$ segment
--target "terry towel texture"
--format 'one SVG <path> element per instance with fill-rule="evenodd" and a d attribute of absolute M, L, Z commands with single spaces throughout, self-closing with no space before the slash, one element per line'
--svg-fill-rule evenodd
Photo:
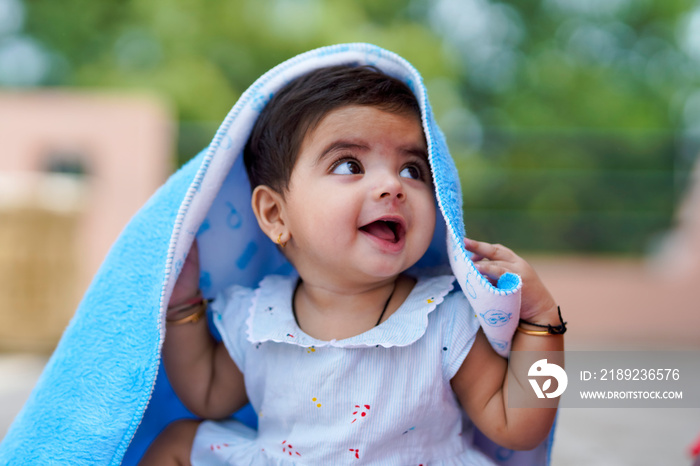
<path fill-rule="evenodd" d="M 176 279 L 194 237 L 199 238 L 201 263 L 200 285 L 205 296 L 212 297 L 232 283 L 253 287 L 267 274 L 291 274 L 291 266 L 258 227 L 250 207 L 250 189 L 242 161 L 242 150 L 258 114 L 280 86 L 313 69 L 340 64 L 372 65 L 406 83 L 418 97 L 434 177 L 436 197 L 440 212 L 431 246 L 417 267 L 449 267 L 474 309 L 493 348 L 506 357 L 519 317 L 521 280 L 516 275 L 504 274 L 496 288 L 477 272 L 462 242 L 465 235 L 459 177 L 443 136 L 434 119 L 421 76 L 406 60 L 391 52 L 369 44 L 356 43 L 325 47 L 296 56 L 267 72 L 244 93 L 226 117 L 208 148 L 187 163 L 164 184 L 133 218 L 112 247 L 30 397 L 0 446 L 0 464 L 134 464 L 155 435 L 171 420 L 189 415 L 171 391 L 160 365 L 161 347 L 165 332 L 164 313 Z M 511 452 L 481 438 L 484 451 L 501 464 L 547 464 L 552 436 L 533 452 Z"/>

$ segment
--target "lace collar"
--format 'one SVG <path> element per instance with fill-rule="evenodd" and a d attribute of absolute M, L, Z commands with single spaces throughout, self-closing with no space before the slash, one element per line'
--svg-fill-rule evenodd
<path fill-rule="evenodd" d="M 291 309 L 291 301 L 298 278 L 296 275 L 288 276 L 271 275 L 263 279 L 255 293 L 249 312 L 247 323 L 248 340 L 254 343 L 269 341 L 288 343 L 306 347 L 318 347 L 329 346 L 351 348 L 377 346 L 389 347 L 410 345 L 417 340 L 425 333 L 428 323 L 428 315 L 443 301 L 445 296 L 453 289 L 454 276 L 448 275 L 429 277 L 419 277 L 414 287 L 404 302 L 392 315 L 379 325 L 363 333 L 346 339 L 325 341 L 314 338 L 304 333 L 297 325 Z"/>

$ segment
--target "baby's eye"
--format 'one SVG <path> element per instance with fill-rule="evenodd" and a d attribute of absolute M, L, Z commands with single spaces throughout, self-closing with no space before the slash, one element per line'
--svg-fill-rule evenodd
<path fill-rule="evenodd" d="M 400 173 L 400 176 L 414 179 L 418 180 L 422 179 L 422 173 L 420 168 L 414 165 L 410 165 L 403 168 Z"/>
<path fill-rule="evenodd" d="M 339 162 L 333 167 L 332 172 L 333 174 L 344 175 L 356 175 L 362 173 L 362 168 L 359 162 L 354 160 L 350 160 L 346 159 Z"/>

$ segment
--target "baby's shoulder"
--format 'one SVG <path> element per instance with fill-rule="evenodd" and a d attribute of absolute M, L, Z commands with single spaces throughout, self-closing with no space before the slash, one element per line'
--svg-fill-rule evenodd
<path fill-rule="evenodd" d="M 458 307 L 471 309 L 471 305 L 468 299 L 465 294 L 457 283 L 455 281 L 455 286 L 445 297 L 443 304 L 444 305 L 453 307 L 458 306 Z"/>
<path fill-rule="evenodd" d="M 226 302 L 231 302 L 239 300 L 248 298 L 252 298 L 255 294 L 255 288 L 248 287 L 237 284 L 232 284 L 216 295 L 215 301 Z"/>
<path fill-rule="evenodd" d="M 253 288 L 236 284 L 233 284 L 217 293 L 210 306 L 214 314 L 228 315 L 235 314 L 240 314 L 246 312 L 254 302 L 256 297 L 256 290 Z"/>
<path fill-rule="evenodd" d="M 430 286 L 433 292 L 428 301 L 434 300 L 434 303 L 430 304 L 433 308 L 430 313 L 432 324 L 441 327 L 450 327 L 457 324 L 458 322 L 469 327 L 473 326 L 476 316 L 469 300 L 453 275 L 443 275 L 438 277 L 423 277 L 419 278 L 416 287 L 423 286 Z"/>
<path fill-rule="evenodd" d="M 448 292 L 438 307 L 441 314 L 456 312 L 473 314 L 472 306 L 469 300 L 456 281 L 453 288 L 453 289 Z"/>
<path fill-rule="evenodd" d="M 281 302 L 290 301 L 291 294 L 298 280 L 297 276 L 267 275 L 256 285 L 252 287 L 238 284 L 231 284 L 216 295 L 214 302 L 218 302 L 219 309 L 234 307 L 248 309 L 258 302 L 274 302 L 278 304 Z"/>
<path fill-rule="evenodd" d="M 414 287 L 414 291 L 419 291 L 428 290 L 432 292 L 436 295 L 439 304 L 448 303 L 454 305 L 460 302 L 468 304 L 468 301 L 458 282 L 456 277 L 452 273 L 447 273 L 441 270 L 444 273 L 438 273 L 416 274 L 412 276 L 416 281 Z"/>
<path fill-rule="evenodd" d="M 449 314 L 452 310 L 459 310 L 463 312 L 466 310 L 471 310 L 471 306 L 467 298 L 459 285 L 455 276 L 448 273 L 434 275 L 413 275 L 416 282 L 408 300 L 415 296 L 428 296 L 424 304 L 430 308 L 430 313 L 441 315 L 447 313 Z"/>

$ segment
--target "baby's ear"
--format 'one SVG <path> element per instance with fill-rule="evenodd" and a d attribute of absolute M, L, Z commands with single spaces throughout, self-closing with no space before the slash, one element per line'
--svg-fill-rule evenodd
<path fill-rule="evenodd" d="M 284 220 L 284 199 L 279 193 L 270 187 L 265 185 L 259 185 L 253 190 L 251 204 L 261 230 L 273 241 L 277 241 L 281 236 L 283 241 L 288 234 L 287 227 Z"/>

